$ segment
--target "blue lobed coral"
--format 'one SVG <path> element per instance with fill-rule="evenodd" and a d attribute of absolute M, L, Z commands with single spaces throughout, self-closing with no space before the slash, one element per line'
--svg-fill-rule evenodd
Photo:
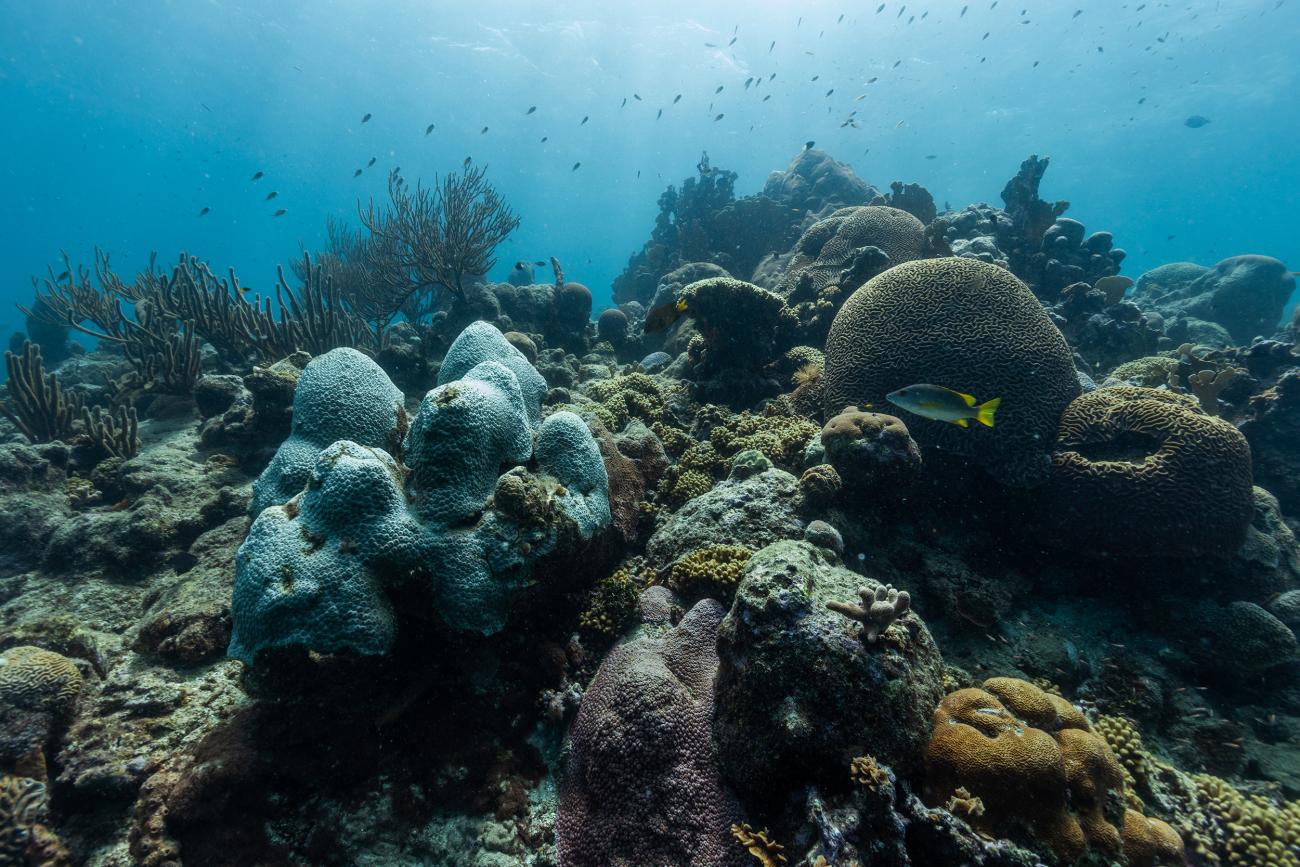
<path fill-rule="evenodd" d="M 361 352 L 347 347 L 334 349 L 312 360 L 299 377 L 295 391 L 292 429 L 265 470 L 254 483 L 250 512 L 254 517 L 269 506 L 283 504 L 303 488 L 321 451 L 338 440 L 348 439 L 365 446 L 394 450 L 400 440 L 405 418 L 403 395 L 376 363 Z"/>
<path fill-rule="evenodd" d="M 565 542 L 589 539 L 610 523 L 608 480 L 597 444 L 580 418 L 564 411 L 550 415 L 532 431 L 544 385 L 537 373 L 493 326 L 475 322 L 453 344 L 443 371 L 463 373 L 431 390 L 422 401 L 403 443 L 405 466 L 382 449 L 341 438 L 318 453 L 303 490 L 287 502 L 261 511 L 237 555 L 230 655 L 251 664 L 261 649 L 296 645 L 320 652 L 352 651 L 374 655 L 389 650 L 397 627 L 387 591 L 392 582 L 410 576 L 426 583 L 432 606 L 451 628 L 491 634 L 506 626 L 510 590 L 529 583 L 532 565 Z M 306 405 L 311 416 L 320 408 Z M 501 475 L 501 467 L 518 465 Z"/>

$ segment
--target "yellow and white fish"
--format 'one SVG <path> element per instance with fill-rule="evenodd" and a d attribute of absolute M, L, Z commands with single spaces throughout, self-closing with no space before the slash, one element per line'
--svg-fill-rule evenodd
<path fill-rule="evenodd" d="M 887 395 L 886 399 L 892 404 L 924 418 L 952 423 L 964 428 L 969 427 L 969 420 L 973 419 L 986 426 L 993 427 L 995 414 L 1002 398 L 993 398 L 980 404 L 974 396 L 931 384 L 917 384 L 900 389 Z"/>

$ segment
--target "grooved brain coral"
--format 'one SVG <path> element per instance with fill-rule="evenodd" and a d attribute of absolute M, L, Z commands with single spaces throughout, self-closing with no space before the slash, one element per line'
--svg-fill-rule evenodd
<path fill-rule="evenodd" d="M 1104 739 L 1095 733 L 1081 713 L 1068 702 L 1017 678 L 992 678 L 980 689 L 966 688 L 947 695 L 934 714 L 934 728 L 926 757 L 926 788 L 928 801 L 942 805 L 962 787 L 984 803 L 985 813 L 966 817 L 976 829 L 989 834 L 1007 834 L 1024 825 L 1064 861 L 1071 862 L 1091 850 L 1112 858 L 1120 855 L 1126 838 L 1134 842 L 1141 860 L 1176 849 L 1177 860 L 1148 861 L 1144 863 L 1182 864 L 1182 846 L 1170 840 L 1178 836 L 1165 824 L 1154 819 L 1130 828 L 1123 799 L 1123 770 Z"/>
<path fill-rule="evenodd" d="M 1001 397 L 994 428 L 976 424 L 966 428 L 909 414 L 903 417 L 916 442 L 971 457 L 1005 484 L 1029 486 L 1046 480 L 1050 464 L 1048 453 L 1062 410 L 1081 392 L 1070 349 L 1031 291 L 1010 273 L 994 265 L 963 257 L 913 261 L 892 267 L 868 281 L 846 301 L 831 326 L 826 348 L 824 410 L 829 418 L 849 406 L 886 405 L 886 394 L 903 387 L 927 382 L 972 395 L 980 402 Z"/>
<path fill-rule="evenodd" d="M 403 395 L 374 361 L 356 350 L 344 347 L 332 350 L 312 360 L 299 376 L 295 391 L 292 431 L 253 486 L 250 513 L 255 516 L 268 506 L 283 504 L 302 489 L 320 452 L 336 440 L 349 439 L 362 445 L 395 451 L 401 440 L 405 416 Z"/>
<path fill-rule="evenodd" d="M 844 270 L 851 266 L 858 250 L 865 246 L 877 246 L 889 256 L 890 264 L 897 264 L 921 258 L 924 245 L 924 225 L 911 213 L 892 207 L 871 205 L 841 208 L 807 229 L 795 246 L 795 253 L 777 290 L 779 294 L 794 299 L 813 297 L 824 288 L 839 281 Z"/>
<path fill-rule="evenodd" d="M 285 505 L 266 508 L 254 522 L 236 557 L 231 655 L 251 664 L 260 649 L 294 645 L 321 652 L 385 653 L 398 628 L 387 593 L 392 580 L 411 575 L 423 576 L 433 609 L 452 628 L 491 634 L 504 627 L 510 591 L 527 583 L 534 563 L 565 541 L 587 540 L 610 522 L 608 481 L 597 444 L 580 418 L 566 411 L 552 414 L 536 428 L 536 449 L 530 419 L 540 412 L 540 376 L 493 327 L 476 322 L 453 343 L 442 371 L 464 370 L 462 377 L 444 382 L 425 396 L 406 436 L 405 457 L 409 472 L 385 451 L 344 439 L 333 443 L 318 454 L 305 489 Z M 535 457 L 536 472 L 522 465 L 500 475 L 500 467 L 528 463 Z"/>
<path fill-rule="evenodd" d="M 1165 391 L 1131 386 L 1101 388 L 1075 399 L 1063 413 L 1052 459 L 1052 478 L 1039 492 L 1049 540 L 1084 551 L 1093 550 L 1137 556 L 1187 556 L 1217 554 L 1226 556 L 1240 544 L 1253 515 L 1251 455 L 1245 437 L 1230 423 L 1204 414 L 1194 399 Z"/>
<path fill-rule="evenodd" d="M 50 712 L 56 716 L 68 713 L 81 689 L 83 680 L 79 671 L 71 661 L 59 653 L 32 646 L 16 646 L 0 654 L 0 703 L 9 708 L 18 708 Z"/>

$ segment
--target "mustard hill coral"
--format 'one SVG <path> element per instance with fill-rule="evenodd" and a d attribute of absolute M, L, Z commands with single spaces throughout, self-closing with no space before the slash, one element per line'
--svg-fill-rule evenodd
<path fill-rule="evenodd" d="M 674 591 L 687 596 L 709 595 L 726 600 L 731 597 L 747 562 L 753 553 L 751 549 L 735 545 L 719 544 L 697 549 L 676 561 L 671 568 L 668 584 Z"/>

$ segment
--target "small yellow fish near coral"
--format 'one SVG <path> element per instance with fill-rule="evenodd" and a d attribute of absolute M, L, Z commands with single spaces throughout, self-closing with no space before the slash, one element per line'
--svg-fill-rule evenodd
<path fill-rule="evenodd" d="M 975 397 L 940 386 L 929 384 L 917 384 L 900 389 L 887 395 L 886 399 L 894 405 L 927 419 L 950 422 L 964 428 L 969 426 L 969 420 L 973 419 L 986 426 L 993 427 L 995 414 L 1002 398 L 993 398 L 980 404 Z"/>

